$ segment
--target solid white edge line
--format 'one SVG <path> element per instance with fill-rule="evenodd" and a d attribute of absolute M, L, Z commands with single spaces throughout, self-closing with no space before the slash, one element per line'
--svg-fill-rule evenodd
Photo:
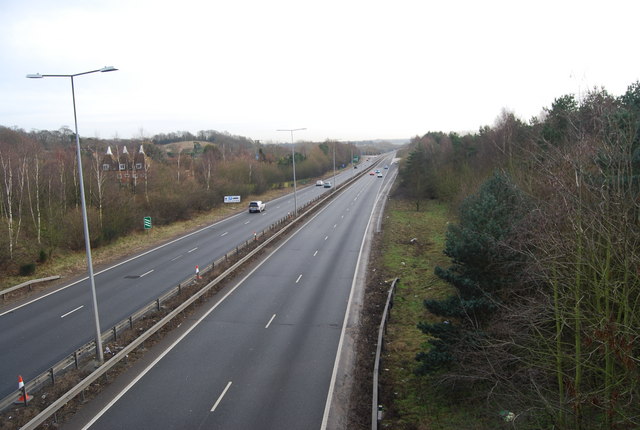
<path fill-rule="evenodd" d="M 62 315 L 61 316 L 60 318 L 63 318 L 71 314 L 84 307 L 84 305 L 82 305 Z"/>
<path fill-rule="evenodd" d="M 232 381 L 229 381 L 225 388 L 213 406 L 210 412 L 214 412 L 217 407 L 221 401 L 232 384 Z"/>
<path fill-rule="evenodd" d="M 355 269 L 348 302 L 344 318 L 336 356 L 326 402 L 321 426 L 321 430 L 327 430 L 329 414 L 336 382 L 338 369 L 343 346 L 346 329 L 355 288 L 356 280 L 359 269 L 361 256 L 374 213 L 372 209 L 362 241 L 358 259 Z M 381 195 L 379 193 L 374 203 L 373 208 L 375 208 Z"/>
<path fill-rule="evenodd" d="M 202 228 L 198 230 L 180 237 L 135 256 L 109 267 L 95 273 L 94 272 L 94 277 L 98 275 L 146 255 L 153 252 L 179 241 L 191 236 L 197 234 L 214 227 L 219 224 L 241 215 L 243 213 L 238 213 L 218 222 Z M 72 283 L 68 284 L 48 293 L 6 311 L 0 314 L 0 317 L 13 312 L 23 307 L 25 307 L 42 299 L 71 287 L 88 279 L 88 275 Z"/>
<path fill-rule="evenodd" d="M 276 316 L 276 314 L 273 314 L 273 315 L 265 327 L 266 328 L 264 329 L 269 328 L 270 324 L 272 323 Z"/>
<path fill-rule="evenodd" d="M 85 430 L 95 423 L 109 409 L 121 398 L 141 379 L 180 342 L 206 318 L 228 297 L 268 260 L 270 256 L 277 252 L 293 238 L 297 232 L 302 230 L 308 224 L 312 221 L 331 205 L 331 201 L 327 206 L 323 208 L 286 239 L 263 260 L 223 296 L 200 318 L 190 327 L 164 351 L 154 360 L 137 376 L 115 397 L 88 422 L 81 430 Z"/>
<path fill-rule="evenodd" d="M 212 224 L 163 244 L 109 267 L 94 273 L 94 277 L 98 275 L 146 255 L 170 245 L 186 238 L 204 231 L 236 217 L 240 216 L 245 212 L 240 212 L 236 214 Z M 11 313 L 56 293 L 57 293 L 73 286 L 88 279 L 88 275 L 72 283 L 68 284 L 48 293 L 10 309 L 0 314 L 0 317 Z M 287 197 L 291 194 L 286 194 L 271 201 L 273 202 Z M 279 204 L 276 208 L 280 208 Z"/>

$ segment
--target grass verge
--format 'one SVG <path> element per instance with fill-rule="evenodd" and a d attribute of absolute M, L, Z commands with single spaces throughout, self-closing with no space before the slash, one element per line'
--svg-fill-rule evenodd
<path fill-rule="evenodd" d="M 137 231 L 116 240 L 112 243 L 92 250 L 92 258 L 95 272 L 116 261 L 154 247 L 190 232 L 197 230 L 239 212 L 244 211 L 246 205 L 242 203 L 219 206 L 209 211 L 194 215 L 191 219 L 162 226 L 155 226 L 151 229 L 146 231 Z M 62 250 L 57 250 L 48 262 L 38 267 L 35 275 L 24 277 L 7 275 L 0 278 L 0 290 L 16 285 L 31 279 L 59 275 L 63 278 L 57 284 L 67 283 L 73 276 L 86 275 L 87 268 L 85 251 L 83 250 L 74 252 Z M 288 188 L 273 190 L 259 196 L 249 196 L 244 200 L 248 201 L 259 198 L 267 202 L 289 192 Z M 19 298 L 28 292 L 23 288 L 6 299 Z M 51 283 L 33 286 L 35 290 L 50 288 Z"/>
<path fill-rule="evenodd" d="M 377 267 L 382 270 L 381 279 L 400 278 L 385 339 L 385 349 L 382 359 L 380 381 L 380 401 L 384 409 L 384 418 L 379 428 L 444 430 L 463 429 L 484 429 L 494 428 L 479 411 L 481 406 L 467 403 L 453 404 L 439 393 L 433 378 L 413 374 L 417 364 L 414 356 L 427 348 L 427 337 L 416 326 L 419 321 L 433 322 L 439 319 L 427 311 L 423 304 L 424 299 L 442 299 L 453 293 L 455 289 L 434 274 L 434 268 L 439 265 L 446 267 L 450 264 L 449 258 L 443 254 L 447 224 L 453 220 L 446 205 L 435 201 L 426 202 L 417 213 L 413 201 L 393 197 L 387 204 L 382 242 L 378 255 Z"/>

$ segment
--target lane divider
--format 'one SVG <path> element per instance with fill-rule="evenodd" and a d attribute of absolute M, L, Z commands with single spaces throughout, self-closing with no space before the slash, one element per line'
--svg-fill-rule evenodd
<path fill-rule="evenodd" d="M 269 328 L 269 327 L 275 318 L 276 316 L 276 314 L 273 314 L 273 315 L 265 327 L 266 328 L 264 329 Z"/>
<path fill-rule="evenodd" d="M 232 381 L 229 381 L 225 388 L 215 403 L 211 409 L 211 412 L 214 412 L 222 400 L 225 395 L 232 384 Z"/>
<path fill-rule="evenodd" d="M 64 318 L 69 315 L 83 308 L 85 306 L 83 305 L 80 306 L 60 316 L 62 317 L 59 318 Z"/>

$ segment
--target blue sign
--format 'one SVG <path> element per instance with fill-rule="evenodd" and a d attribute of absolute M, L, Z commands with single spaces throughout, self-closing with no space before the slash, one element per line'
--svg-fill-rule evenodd
<path fill-rule="evenodd" d="M 241 201 L 241 196 L 224 196 L 224 203 L 240 203 Z"/>

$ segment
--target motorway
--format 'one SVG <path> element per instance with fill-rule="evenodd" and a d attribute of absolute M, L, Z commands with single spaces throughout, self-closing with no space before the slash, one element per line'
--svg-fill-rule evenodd
<path fill-rule="evenodd" d="M 373 210 L 387 178 L 366 175 L 339 195 L 300 228 L 241 280 L 215 299 L 175 341 L 155 352 L 156 357 L 145 367 L 120 377 L 132 381 L 120 390 L 97 399 L 98 406 L 90 405 L 91 413 L 80 414 L 64 427 L 69 428 L 113 429 L 122 428 L 150 429 L 165 428 L 250 429 L 297 429 L 326 428 L 333 383 L 347 314 L 366 233 L 370 228 Z"/>
<path fill-rule="evenodd" d="M 123 261 L 96 273 L 95 278 L 101 326 L 101 331 L 106 331 L 193 274 L 196 264 L 202 268 L 231 250 L 237 245 L 253 238 L 253 233 L 261 231 L 293 210 L 293 194 L 267 202 L 267 210 L 259 214 L 250 214 L 246 211 Z M 0 308 L 0 398 L 7 396 L 17 388 L 17 374 L 22 375 L 26 382 L 43 372 L 95 337 L 95 329 L 89 282 L 85 278 L 22 303 Z M 321 187 L 311 186 L 297 190 L 298 207 L 327 191 Z M 350 168 L 336 177 L 337 185 L 355 174 Z"/>

